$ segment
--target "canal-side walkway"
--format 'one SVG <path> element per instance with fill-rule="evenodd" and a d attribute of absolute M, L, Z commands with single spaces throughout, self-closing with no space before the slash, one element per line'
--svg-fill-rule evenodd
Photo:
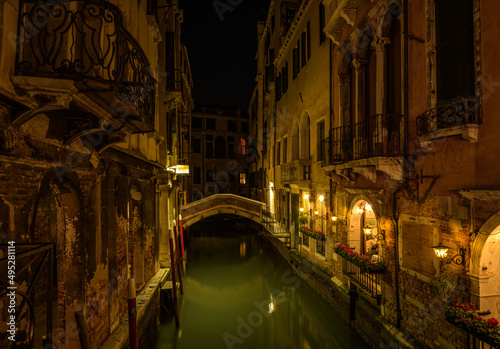
<path fill-rule="evenodd" d="M 160 290 L 162 286 L 166 281 L 170 272 L 170 268 L 161 268 L 151 279 L 136 297 L 137 309 L 137 320 L 139 340 L 139 348 L 147 348 L 151 347 L 151 343 L 156 336 L 157 325 L 160 312 Z M 119 324 L 113 332 L 107 338 L 100 348 L 103 349 L 124 349 L 129 347 L 129 334 L 128 313 L 121 317 Z"/>
<path fill-rule="evenodd" d="M 405 338 L 405 334 L 385 320 L 380 313 L 380 309 L 376 306 L 360 292 L 357 292 L 354 299 L 355 305 L 355 320 L 350 320 L 351 304 L 353 295 L 349 293 L 349 286 L 341 282 L 338 278 L 325 275 L 321 270 L 310 263 L 308 263 L 299 255 L 285 246 L 279 235 L 275 234 L 271 231 L 264 229 L 261 233 L 264 237 L 268 239 L 278 252 L 293 268 L 300 278 L 307 282 L 309 286 L 333 307 L 342 317 L 372 348 L 390 347 L 407 348 L 415 348 Z"/>

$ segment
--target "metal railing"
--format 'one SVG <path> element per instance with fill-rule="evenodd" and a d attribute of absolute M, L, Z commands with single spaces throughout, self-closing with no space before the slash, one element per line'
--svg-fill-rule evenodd
<path fill-rule="evenodd" d="M 340 255 L 338 256 L 342 258 L 342 271 L 344 275 L 345 275 L 360 288 L 372 296 L 372 297 L 377 299 L 377 304 L 380 305 L 381 303 L 381 286 L 382 274 L 378 273 L 376 274 L 367 272 L 363 270 L 358 266 L 354 264 Z"/>
<path fill-rule="evenodd" d="M 467 333 L 467 348 L 470 349 L 496 349 L 500 348 L 500 347 L 491 345 L 475 336 L 469 333 Z"/>
<path fill-rule="evenodd" d="M 144 122 L 149 126 L 153 126 L 156 81 L 152 74 L 148 58 L 138 42 L 125 28 L 121 12 L 118 7 L 105 1 L 92 0 L 82 1 L 52 1 L 23 0 L 20 2 L 15 75 L 45 77 L 76 80 L 93 80 L 109 85 L 128 104 L 134 107 L 144 118 Z"/>
<path fill-rule="evenodd" d="M 454 127 L 470 124 L 481 124 L 481 119 L 479 111 L 479 100 L 475 98 L 464 98 L 456 102 L 434 108 L 429 110 L 418 116 L 416 120 L 417 136 L 422 136 L 436 130 L 453 128 Z"/>
<path fill-rule="evenodd" d="M 400 155 L 400 133 L 401 115 L 393 114 L 378 114 L 355 124 L 342 126 L 331 129 L 329 133 L 329 137 L 323 140 L 319 146 L 318 153 L 323 154 L 322 159 L 322 166 L 339 164 L 354 160 L 381 156 L 386 157 L 394 157 Z"/>
<path fill-rule="evenodd" d="M 276 236 L 284 241 L 285 244 L 289 249 L 291 245 L 291 239 L 290 232 L 282 226 L 276 221 L 274 213 L 273 213 L 266 209 L 262 211 L 262 224 L 271 234 Z"/>

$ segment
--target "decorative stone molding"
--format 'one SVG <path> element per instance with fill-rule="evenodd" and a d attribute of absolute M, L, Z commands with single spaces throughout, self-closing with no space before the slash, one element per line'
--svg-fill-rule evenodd
<path fill-rule="evenodd" d="M 385 46 L 389 45 L 391 41 L 390 40 L 389 38 L 384 37 L 380 37 L 376 36 L 372 41 L 371 45 L 375 50 L 376 54 L 377 53 L 385 52 Z"/>
<path fill-rule="evenodd" d="M 458 192 L 461 196 L 470 200 L 472 199 L 488 201 L 500 200 L 500 190 L 463 190 Z"/>
<path fill-rule="evenodd" d="M 441 129 L 435 130 L 426 134 L 422 136 L 418 137 L 421 147 L 427 150 L 433 150 L 432 140 L 447 137 L 455 136 L 460 135 L 466 140 L 472 143 L 478 142 L 478 132 L 479 126 L 475 124 L 468 124 L 451 128 Z"/>
<path fill-rule="evenodd" d="M 340 11 L 340 17 L 342 17 L 347 23 L 348 24 L 354 27 L 356 20 L 357 10 L 355 9 L 349 8 L 345 8 Z"/>
<path fill-rule="evenodd" d="M 353 170 L 353 172 L 357 173 L 363 176 L 369 180 L 373 183 L 377 182 L 376 181 L 376 169 L 373 167 L 354 167 Z"/>
<path fill-rule="evenodd" d="M 341 41 L 342 33 L 341 31 L 334 31 L 330 32 L 325 32 L 328 38 L 329 37 L 335 45 L 340 45 Z"/>

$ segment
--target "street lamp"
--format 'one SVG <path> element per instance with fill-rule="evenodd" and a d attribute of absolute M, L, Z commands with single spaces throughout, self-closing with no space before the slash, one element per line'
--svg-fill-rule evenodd
<path fill-rule="evenodd" d="M 459 248 L 459 253 L 451 258 L 445 261 L 442 265 L 444 265 L 448 264 L 452 262 L 457 265 L 461 265 L 465 266 L 465 248 Z M 449 247 L 444 245 L 440 243 L 436 246 L 432 247 L 435 253 L 436 257 L 437 257 L 442 261 L 446 258 L 448 253 Z"/>

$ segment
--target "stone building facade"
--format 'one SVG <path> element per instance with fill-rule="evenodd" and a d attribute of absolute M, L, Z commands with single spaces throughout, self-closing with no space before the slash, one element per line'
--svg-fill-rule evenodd
<path fill-rule="evenodd" d="M 191 199 L 195 201 L 208 196 L 219 193 L 230 193 L 248 197 L 249 193 L 248 172 L 248 161 L 249 157 L 247 153 L 249 128 L 248 116 L 239 110 L 233 110 L 227 107 L 221 102 L 213 102 L 198 106 L 192 111 L 191 128 L 191 140 L 190 177 Z"/>
<path fill-rule="evenodd" d="M 151 280 L 165 280 L 169 258 L 168 234 L 178 217 L 179 192 L 185 192 L 184 182 L 166 168 L 176 166 L 186 150 L 181 127 L 190 117 L 192 88 L 187 52 L 180 42 L 180 26 L 182 14 L 177 1 L 0 1 L 0 238 L 2 258 L 6 258 L 8 242 L 15 242 L 17 259 L 15 283 L 18 287 L 18 303 L 25 297 L 29 300 L 19 316 L 17 341 L 39 349 L 50 343 L 60 348 L 103 347 L 124 323 L 119 320 L 127 314 L 127 284 L 129 276 L 134 278 L 138 297 L 143 297 L 152 311 L 147 317 L 139 316 L 139 337 L 143 346 L 153 338 L 159 315 L 158 281 L 150 294 Z M 1 302 L 2 327 L 6 324 L 7 303 Z M 6 344 L 7 338 L 1 337 L 0 342 Z M 3 288 L 7 280 L 2 278 Z"/>
<path fill-rule="evenodd" d="M 291 256 L 315 266 L 315 270 L 329 281 L 334 296 L 326 295 L 366 340 L 374 346 L 391 346 L 465 348 L 468 341 L 479 340 L 445 320 L 445 308 L 455 298 L 472 301 L 485 319 L 499 316 L 497 279 L 498 253 L 495 243 L 500 222 L 495 145 L 498 110 L 494 38 L 498 37 L 498 9 L 493 1 L 436 1 L 432 0 L 370 1 L 306 1 L 294 2 L 271 1 L 267 22 L 258 24 L 257 84 L 250 105 L 252 143 L 259 155 L 251 167 L 251 176 L 262 185 L 250 189 L 255 198 L 262 199 L 292 237 Z M 374 274 L 352 263 L 337 247 L 341 242 L 385 266 L 382 274 Z M 432 248 L 440 243 L 449 247 L 448 256 L 441 261 Z"/>

